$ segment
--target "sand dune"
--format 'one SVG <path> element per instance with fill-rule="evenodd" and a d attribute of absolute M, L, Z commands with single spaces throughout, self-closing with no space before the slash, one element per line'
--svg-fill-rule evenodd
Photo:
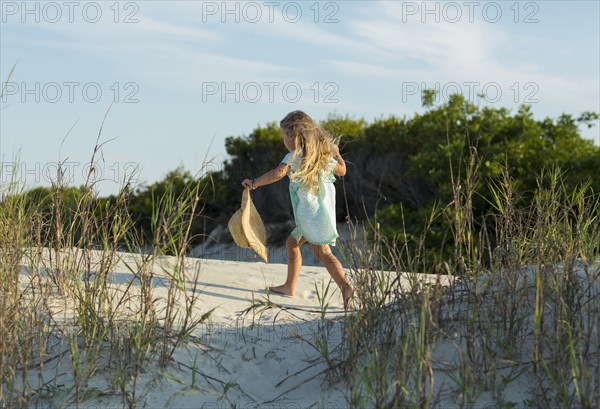
<path fill-rule="evenodd" d="M 332 350 L 339 345 L 344 332 L 344 313 L 341 296 L 335 285 L 331 285 L 324 319 L 319 298 L 330 279 L 325 267 L 303 266 L 296 296 L 290 297 L 266 293 L 265 287 L 282 283 L 285 278 L 287 265 L 276 263 L 223 261 L 211 259 L 186 258 L 185 262 L 186 288 L 182 296 L 193 293 L 199 296 L 192 315 L 198 317 L 213 309 L 208 319 L 199 325 L 187 340 L 176 349 L 168 365 L 161 367 L 154 360 L 140 371 L 136 389 L 137 407 L 218 408 L 238 407 L 247 408 L 345 408 L 349 406 L 350 391 L 344 380 L 329 378 L 326 363 L 315 342 L 317 334 L 327 333 L 327 343 Z M 437 364 L 432 373 L 435 379 L 438 403 L 451 406 L 464 399 L 449 376 L 460 359 L 462 339 L 467 336 L 467 328 L 458 321 L 465 309 L 459 294 L 464 293 L 463 284 L 458 283 L 454 288 L 457 298 L 447 304 L 442 312 L 449 325 L 432 350 L 431 361 Z M 57 353 L 64 341 L 57 338 L 51 346 L 48 355 L 61 356 L 44 364 L 42 378 L 59 386 L 41 399 L 45 407 L 71 406 L 66 397 L 72 396 L 73 379 L 69 359 Z M 111 385 L 111 369 L 104 368 L 90 379 L 85 388 L 90 394 L 81 407 L 90 408 L 123 407 L 123 399 Z M 118 253 L 109 280 L 115 294 L 127 293 L 133 295 L 140 291 L 139 282 L 130 271 L 140 259 L 140 255 Z M 162 311 L 169 290 L 170 278 L 178 261 L 175 257 L 159 257 L 153 265 L 152 284 L 153 298 L 158 311 Z M 55 322 L 67 324 L 74 315 L 75 301 L 67 296 L 50 298 L 48 306 Z M 512 402 L 525 402 L 530 399 L 532 380 L 512 383 L 504 388 L 503 399 Z M 408 288 L 408 282 L 439 282 L 448 286 L 452 278 L 447 276 L 419 275 L 404 273 L 401 281 Z M 588 283 L 593 298 L 598 292 L 598 269 L 592 269 L 593 277 L 580 274 L 580 279 Z M 520 276 L 523 281 L 520 286 L 531 294 L 535 277 L 533 270 L 526 270 Z M 499 399 L 488 392 L 479 392 L 477 405 L 494 405 Z M 24 264 L 21 283 L 26 294 L 28 280 L 33 276 L 31 267 Z M 104 257 L 100 252 L 92 252 L 90 260 L 91 271 L 97 268 Z M 506 370 L 498 370 L 501 376 L 513 376 L 509 365 Z M 127 308 L 119 306 L 124 312 L 123 319 L 136 319 L 135 315 L 127 318 Z M 525 354 L 530 354 L 531 345 L 527 343 L 522 346 Z M 33 385 L 36 381 L 37 371 L 33 371 L 29 378 Z M 197 284 L 191 281 L 195 271 L 199 271 Z M 479 280 L 486 287 L 487 278 L 482 276 Z M 452 330 L 454 320 L 459 324 Z"/>
<path fill-rule="evenodd" d="M 312 345 L 314 336 L 323 325 L 328 326 L 329 341 L 333 349 L 341 339 L 342 318 L 344 313 L 341 295 L 332 281 L 327 301 L 327 325 L 321 320 L 321 308 L 317 292 L 322 291 L 331 279 L 324 267 L 303 266 L 295 297 L 266 293 L 266 287 L 283 283 L 288 266 L 275 263 L 223 261 L 211 259 L 187 258 L 185 262 L 186 271 L 200 271 L 196 292 L 200 296 L 194 312 L 198 316 L 214 309 L 209 318 L 194 331 L 190 340 L 176 350 L 171 363 L 164 369 L 155 364 L 144 369 L 138 379 L 138 404 L 143 407 L 216 408 L 235 406 L 240 407 L 276 407 L 295 408 L 314 407 L 347 408 L 347 392 L 343 385 L 329 385 L 324 374 L 327 367 L 320 354 Z M 130 270 L 140 259 L 140 255 L 117 253 L 118 259 L 110 276 L 110 283 L 116 294 L 126 291 L 134 295 L 140 287 Z M 85 407 L 122 407 L 121 397 L 111 392 L 109 373 L 98 373 L 85 388 L 98 392 L 85 402 Z M 161 257 L 153 267 L 153 296 L 159 306 L 166 299 L 169 285 L 169 272 L 177 261 L 174 257 Z M 74 299 L 63 297 L 51 297 L 48 306 L 56 322 L 68 322 L 74 315 Z M 49 380 L 58 373 L 64 374 L 56 381 L 63 386 L 73 381 L 69 375 L 69 359 L 57 359 L 44 367 L 45 377 Z M 66 403 L 66 394 L 58 391 L 45 399 L 50 407 L 59 407 Z M 91 270 L 98 268 L 103 256 L 100 252 L 91 252 Z M 247 311 L 254 301 L 275 303 L 276 308 L 261 307 Z M 31 276 L 30 267 L 23 267 L 22 284 L 25 290 Z M 45 250 L 44 259 L 48 260 L 48 250 Z M 432 281 L 436 277 L 423 277 Z"/>

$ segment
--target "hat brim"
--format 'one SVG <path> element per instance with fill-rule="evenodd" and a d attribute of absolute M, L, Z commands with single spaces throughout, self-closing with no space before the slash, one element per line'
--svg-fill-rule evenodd
<path fill-rule="evenodd" d="M 266 244 L 266 230 L 261 218 L 252 201 L 250 194 L 250 188 L 245 188 L 242 197 L 242 202 L 241 207 L 230 219 L 228 223 L 228 228 L 233 238 L 237 245 L 243 248 L 250 248 L 267 263 L 268 259 Z"/>

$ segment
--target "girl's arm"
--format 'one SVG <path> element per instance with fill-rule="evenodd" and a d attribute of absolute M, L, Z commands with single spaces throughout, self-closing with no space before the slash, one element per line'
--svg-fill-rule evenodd
<path fill-rule="evenodd" d="M 338 163 L 334 169 L 334 174 L 338 176 L 345 176 L 346 172 L 346 165 L 344 160 L 339 152 L 339 147 L 336 145 L 334 145 L 334 149 L 335 155 L 334 157 Z"/>
<path fill-rule="evenodd" d="M 241 184 L 246 187 L 255 188 L 263 186 L 279 181 L 287 175 L 291 168 L 288 164 L 280 164 L 277 168 L 273 169 L 257 178 L 252 180 L 246 178 Z"/>

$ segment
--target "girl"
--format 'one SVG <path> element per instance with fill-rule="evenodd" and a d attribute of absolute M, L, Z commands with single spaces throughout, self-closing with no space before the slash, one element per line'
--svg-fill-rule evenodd
<path fill-rule="evenodd" d="M 319 260 L 326 268 L 340 289 L 344 303 L 344 308 L 347 309 L 354 293 L 354 289 L 346 278 L 340 262 L 332 252 L 329 246 L 334 245 L 338 236 L 336 228 L 334 175 L 344 176 L 346 172 L 346 165 L 339 152 L 339 148 L 331 136 L 320 128 L 307 114 L 301 111 L 292 111 L 279 121 L 284 143 L 289 152 L 278 167 L 255 179 L 245 179 L 241 185 L 253 189 L 270 184 L 280 180 L 287 175 L 290 180 L 289 189 L 296 226 L 287 240 L 288 269 L 286 282 L 282 285 L 268 288 L 273 292 L 293 297 L 301 266 L 301 258 L 300 245 L 308 242 Z"/>

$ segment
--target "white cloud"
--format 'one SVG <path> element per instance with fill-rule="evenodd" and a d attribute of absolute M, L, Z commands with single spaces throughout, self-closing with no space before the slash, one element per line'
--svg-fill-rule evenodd
<path fill-rule="evenodd" d="M 183 27 L 178 25 L 167 23 L 148 17 L 144 17 L 139 24 L 139 28 L 144 32 L 159 35 L 166 35 L 171 36 L 177 41 L 185 40 L 208 41 L 212 43 L 219 43 L 223 41 L 223 35 L 215 30 L 200 28 L 197 25 L 193 27 Z"/>
<path fill-rule="evenodd" d="M 387 66 L 349 60 L 332 59 L 327 61 L 327 64 L 332 67 L 338 72 L 351 76 L 358 77 L 375 77 L 391 79 L 412 78 L 417 78 L 422 75 L 423 71 L 414 69 L 404 68 L 395 68 Z"/>
<path fill-rule="evenodd" d="M 429 22 L 423 23 L 417 19 L 411 19 L 402 22 L 402 10 L 400 4 L 393 2 L 379 2 L 380 8 L 374 10 L 371 16 L 353 24 L 353 31 L 355 35 L 387 52 L 388 60 L 409 63 L 425 64 L 425 68 L 432 69 L 443 66 L 445 71 L 454 72 L 471 72 L 484 70 L 488 67 L 497 64 L 495 52 L 498 48 L 509 44 L 509 35 L 496 25 L 471 23 Z"/>

